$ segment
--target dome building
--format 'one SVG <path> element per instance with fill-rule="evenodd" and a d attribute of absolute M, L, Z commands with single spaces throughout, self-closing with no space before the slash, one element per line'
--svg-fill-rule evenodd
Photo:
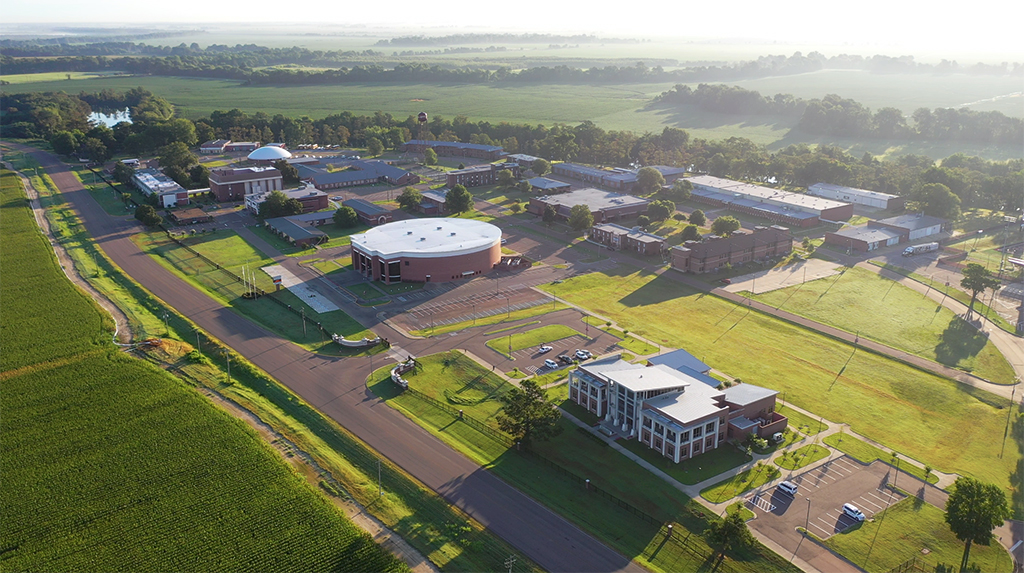
<path fill-rule="evenodd" d="M 429 218 L 404 220 L 381 225 L 363 233 L 351 236 L 351 256 L 354 269 L 368 278 L 386 283 L 407 282 L 442 282 L 480 275 L 494 268 L 501 261 L 501 230 L 494 225 L 478 221 L 449 218 Z"/>
<path fill-rule="evenodd" d="M 260 163 L 272 163 L 282 159 L 292 158 L 292 154 L 284 148 L 276 146 L 264 146 L 252 151 L 247 157 L 248 160 Z"/>

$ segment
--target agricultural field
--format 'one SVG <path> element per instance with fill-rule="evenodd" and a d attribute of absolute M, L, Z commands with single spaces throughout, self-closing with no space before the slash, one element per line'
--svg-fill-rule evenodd
<path fill-rule="evenodd" d="M 5 248 L 0 262 L 4 278 L 0 301 L 5 310 L 2 337 L 4 356 L 0 407 L 5 413 L 0 423 L 0 496 L 5 500 L 1 541 L 5 570 L 361 570 L 405 571 L 408 567 L 378 547 L 292 471 L 242 423 L 211 407 L 207 400 L 157 368 L 97 341 L 111 334 L 109 319 L 66 279 L 29 213 L 19 182 L 7 171 L 0 178 L 0 233 L 19 248 Z M 25 304 L 42 296 L 60 304 Z M 22 347 L 21 340 L 34 342 L 30 350 Z"/>
<path fill-rule="evenodd" d="M 457 351 L 420 358 L 422 369 L 404 375 L 411 388 L 447 406 L 446 410 L 412 392 L 399 392 L 388 376 L 390 366 L 375 371 L 367 382 L 370 390 L 417 423 L 504 480 L 558 512 L 605 543 L 655 571 L 698 570 L 709 550 L 698 535 L 689 535 L 687 547 L 664 543 L 665 529 L 661 522 L 670 520 L 689 532 L 698 533 L 706 529 L 707 519 L 700 506 L 646 470 L 610 449 L 604 441 L 565 420 L 560 423 L 561 433 L 549 441 L 534 443 L 532 455 L 524 455 L 458 419 L 457 410 L 496 430 L 495 414 L 501 409 L 497 398 L 511 386 Z M 793 571 L 792 566 L 768 550 L 761 549 L 729 562 L 733 571 Z M 655 522 L 644 519 L 606 498 L 584 488 L 580 474 L 592 478 L 591 483 L 652 517 Z M 560 386 L 547 394 L 557 400 L 563 393 Z"/>
<path fill-rule="evenodd" d="M 943 510 L 913 498 L 907 498 L 895 504 L 871 520 L 850 528 L 824 542 L 827 546 L 869 573 L 885 573 L 914 558 L 929 571 L 953 571 L 959 566 L 964 546 L 952 533 L 944 520 Z M 995 541 L 989 547 L 973 543 L 970 554 L 970 570 L 988 573 L 1008 573 L 1013 570 L 1012 558 L 999 542 Z M 939 564 L 945 565 L 946 569 L 938 569 Z"/>
<path fill-rule="evenodd" d="M 959 473 L 1008 487 L 1021 455 L 1020 436 L 1008 435 L 1008 444 L 992 436 L 1005 436 L 1008 401 L 867 352 L 856 352 L 848 345 L 685 286 L 669 276 L 642 271 L 623 265 L 612 271 L 594 273 L 541 287 L 569 302 L 577 304 L 651 340 L 665 340 L 668 346 L 683 348 L 729 376 L 786 393 L 786 401 L 836 422 L 847 422 L 854 431 L 942 471 Z M 960 422 L 965 419 L 973 420 L 969 426 Z"/>
<path fill-rule="evenodd" d="M 987 337 L 962 321 L 951 311 L 905 286 L 865 269 L 851 268 L 837 275 L 753 296 L 755 300 L 861 336 L 949 366 L 972 372 L 985 379 L 1002 384 L 1012 384 L 1014 377 L 1013 369 Z"/>

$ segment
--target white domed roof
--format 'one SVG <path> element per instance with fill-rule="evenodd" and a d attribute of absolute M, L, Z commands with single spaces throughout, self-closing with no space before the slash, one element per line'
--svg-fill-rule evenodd
<path fill-rule="evenodd" d="M 281 159 L 286 159 L 292 157 L 292 154 L 287 150 L 280 147 L 272 146 L 265 146 L 257 149 L 250 153 L 247 157 L 249 160 L 260 161 L 271 161 Z"/>
<path fill-rule="evenodd" d="M 474 253 L 500 244 L 501 229 L 492 224 L 470 219 L 446 218 L 423 218 L 397 221 L 374 227 L 363 233 L 350 236 L 351 244 L 359 248 L 366 254 L 387 257 L 429 258 Z"/>

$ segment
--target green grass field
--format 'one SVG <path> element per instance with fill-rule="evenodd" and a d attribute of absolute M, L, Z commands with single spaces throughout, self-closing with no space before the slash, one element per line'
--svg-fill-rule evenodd
<path fill-rule="evenodd" d="M 678 481 L 688 485 L 693 485 L 710 478 L 748 462 L 751 458 L 731 444 L 726 443 L 715 449 L 676 463 L 636 440 L 619 440 L 618 443 L 631 452 L 665 472 Z"/>
<path fill-rule="evenodd" d="M 828 456 L 831 451 L 827 448 L 814 444 L 811 444 L 801 447 L 788 453 L 785 457 L 778 457 L 772 461 L 781 468 L 788 470 L 796 470 L 815 462 Z"/>
<path fill-rule="evenodd" d="M 937 565 L 944 564 L 947 571 L 955 571 L 959 566 L 964 546 L 952 533 L 945 522 L 943 510 L 909 497 L 895 504 L 871 520 L 850 528 L 828 539 L 824 544 L 869 573 L 886 573 L 901 564 L 914 558 L 929 571 L 939 571 Z M 1014 569 L 1009 553 L 995 540 L 990 546 L 972 544 L 970 555 L 970 570 L 988 573 L 1008 573 Z"/>
<path fill-rule="evenodd" d="M 1014 380 L 1014 370 L 987 337 L 962 321 L 951 311 L 911 289 L 865 269 L 851 268 L 837 275 L 753 296 L 755 300 L 882 343 L 937 362 L 965 370 L 997 383 L 1008 384 Z"/>
<path fill-rule="evenodd" d="M 551 342 L 582 334 L 564 325 L 548 325 L 486 341 L 488 347 L 508 357 L 508 352 L 515 352 L 524 349 L 538 347 Z"/>
<path fill-rule="evenodd" d="M 708 294 L 697 292 L 670 278 L 623 266 L 613 271 L 585 275 L 542 287 L 560 297 L 608 318 L 648 339 L 667 340 L 670 346 L 685 349 L 717 369 L 743 381 L 786 392 L 786 401 L 836 422 L 848 422 L 853 430 L 943 471 L 965 474 L 1008 487 L 1021 455 L 1017 436 L 1009 433 L 1002 457 L 1004 431 L 1007 423 L 1006 400 L 949 381 L 868 352 L 854 352 L 851 346 L 750 310 Z"/>
<path fill-rule="evenodd" d="M 673 544 L 662 544 L 665 529 L 642 520 L 604 497 L 596 496 L 555 468 L 590 477 L 592 484 L 617 496 L 659 520 L 672 520 L 680 527 L 696 534 L 706 529 L 706 519 L 695 512 L 703 511 L 683 494 L 609 448 L 607 444 L 567 421 L 561 421 L 562 433 L 550 441 L 535 443 L 534 450 L 550 462 L 544 464 L 534 456 L 520 454 L 478 432 L 452 415 L 407 392 L 401 394 L 388 377 L 389 366 L 374 372 L 368 383 L 372 391 L 426 429 L 530 496 L 547 505 L 615 549 L 656 571 L 698 570 L 705 559 Z M 452 405 L 496 428 L 493 414 L 499 406 L 491 397 L 508 384 L 459 353 L 448 353 L 428 358 L 421 373 L 408 373 L 409 386 L 443 401 L 454 395 L 467 397 L 467 405 Z M 789 571 L 791 566 L 779 557 L 762 548 L 759 554 L 749 554 L 729 563 L 737 571 Z M 690 536 L 690 545 L 705 555 L 708 550 L 697 534 Z"/>
<path fill-rule="evenodd" d="M 543 315 L 571 307 L 559 302 L 549 305 L 540 305 L 511 312 L 510 314 L 498 314 L 473 320 L 445 325 L 434 328 L 429 327 L 409 332 L 415 336 L 428 336 L 445 334 L 476 326 L 492 325 L 510 323 L 525 319 Z M 525 325 L 517 325 L 500 329 L 506 331 L 511 329 L 518 328 Z"/>
<path fill-rule="evenodd" d="M 864 463 L 869 464 L 877 460 L 889 463 L 895 466 L 895 461 L 889 453 L 873 445 L 848 434 L 839 433 L 828 436 L 824 439 L 824 443 Z M 938 482 L 938 477 L 931 473 L 926 476 L 924 469 L 909 463 L 900 463 L 900 470 L 933 484 Z"/>
<path fill-rule="evenodd" d="M 788 427 L 809 436 L 812 436 L 823 431 L 828 430 L 829 426 L 820 420 L 808 416 L 791 408 L 788 408 L 784 405 L 778 405 L 775 410 L 789 419 Z"/>
<path fill-rule="evenodd" d="M 761 486 L 779 477 L 781 473 L 779 469 L 769 464 L 763 462 L 759 462 L 752 467 L 730 478 L 724 480 L 706 488 L 700 492 L 700 496 L 714 503 L 725 502 L 750 490 Z"/>
<path fill-rule="evenodd" d="M 211 407 L 208 401 L 156 367 L 123 354 L 108 342 L 110 320 L 63 275 L 48 244 L 36 228 L 18 181 L 6 171 L 0 184 L 0 233 L 18 247 L 0 251 L 0 267 L 4 277 L 0 298 L 4 310 L 3 347 L 0 436 L 0 495 L 4 500 L 4 568 L 23 570 L 240 570 L 372 570 L 403 571 L 409 568 L 378 547 L 343 516 L 323 495 L 316 493 L 242 423 Z M 20 341 L 33 342 L 30 352 Z M 46 305 L 49 296 L 61 303 Z"/>

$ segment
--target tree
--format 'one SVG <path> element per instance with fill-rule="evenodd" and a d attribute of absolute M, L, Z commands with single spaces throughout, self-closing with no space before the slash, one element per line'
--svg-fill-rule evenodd
<path fill-rule="evenodd" d="M 690 240 L 699 241 L 701 238 L 697 225 L 693 224 L 685 226 L 682 232 L 681 237 L 684 242 Z"/>
<path fill-rule="evenodd" d="M 677 179 L 673 184 L 669 192 L 669 196 L 676 201 L 684 201 L 690 198 L 692 190 L 692 186 L 691 182 L 685 179 Z"/>
<path fill-rule="evenodd" d="M 520 388 L 512 388 L 500 397 L 503 407 L 497 418 L 499 427 L 528 449 L 533 440 L 542 441 L 559 434 L 562 428 L 558 424 L 561 414 L 557 408 L 546 401 L 544 392 L 533 379 L 523 381 Z"/>
<path fill-rule="evenodd" d="M 427 148 L 424 154 L 424 164 L 432 166 L 437 164 L 438 160 L 437 154 L 432 148 Z"/>
<path fill-rule="evenodd" d="M 161 167 L 178 166 L 182 168 L 187 168 L 196 163 L 196 158 L 185 144 L 181 142 L 174 142 L 162 147 L 159 151 L 158 156 Z"/>
<path fill-rule="evenodd" d="M 649 226 L 651 222 L 651 218 L 647 215 L 640 215 L 637 219 L 637 224 L 640 228 L 645 229 Z"/>
<path fill-rule="evenodd" d="M 99 139 L 90 137 L 86 137 L 83 142 L 83 146 L 91 162 L 98 163 L 103 163 L 112 156 L 106 145 Z"/>
<path fill-rule="evenodd" d="M 516 185 L 516 179 L 511 170 L 507 169 L 503 169 L 498 172 L 496 179 L 499 186 L 505 188 L 510 188 Z"/>
<path fill-rule="evenodd" d="M 708 544 L 718 553 L 718 564 L 724 559 L 726 553 L 736 549 L 742 549 L 753 545 L 754 539 L 739 511 L 728 514 L 724 520 L 710 522 L 708 527 L 702 534 Z"/>
<path fill-rule="evenodd" d="M 406 187 L 398 197 L 397 200 L 399 207 L 407 211 L 413 211 L 419 207 L 423 200 L 423 196 L 419 191 L 412 187 Z"/>
<path fill-rule="evenodd" d="M 286 194 L 281 191 L 276 190 L 271 192 L 263 202 L 259 206 L 258 217 L 264 219 L 288 216 L 302 214 L 302 204 L 296 199 L 289 199 Z"/>
<path fill-rule="evenodd" d="M 465 165 L 464 163 L 460 163 L 458 166 L 458 169 L 465 169 Z"/>
<path fill-rule="evenodd" d="M 675 211 L 676 207 L 675 203 L 669 200 L 655 200 L 648 204 L 646 214 L 652 221 L 661 221 L 670 217 Z"/>
<path fill-rule="evenodd" d="M 542 215 L 542 219 L 547 225 L 556 221 L 558 217 L 556 209 L 551 205 L 546 205 L 544 211 Z"/>
<path fill-rule="evenodd" d="M 550 164 L 547 160 L 540 158 L 536 158 L 531 165 L 531 170 L 538 176 L 542 176 L 550 171 Z"/>
<path fill-rule="evenodd" d="M 188 171 L 194 188 L 204 188 L 209 187 L 209 169 L 204 165 L 200 164 L 196 164 Z"/>
<path fill-rule="evenodd" d="M 371 156 L 378 156 L 382 154 L 384 150 L 384 145 L 379 139 L 375 138 L 371 138 L 366 142 L 368 154 Z"/>
<path fill-rule="evenodd" d="M 511 213 L 516 214 L 521 213 L 523 210 L 522 204 L 517 201 L 512 204 L 509 209 Z"/>
<path fill-rule="evenodd" d="M 649 194 L 659 190 L 665 185 L 665 180 L 662 174 L 656 169 L 652 167 L 642 167 L 637 173 L 637 187 L 642 194 Z"/>
<path fill-rule="evenodd" d="M 79 139 L 71 131 L 59 131 L 50 139 L 50 143 L 56 153 L 66 156 L 75 153 L 78 149 L 80 145 Z"/>
<path fill-rule="evenodd" d="M 571 208 L 568 223 L 571 228 L 577 231 L 581 231 L 592 227 L 594 223 L 594 218 L 588 206 L 580 204 L 582 205 L 576 205 Z"/>
<path fill-rule="evenodd" d="M 961 563 L 960 572 L 965 571 L 969 561 L 969 555 L 972 542 L 988 546 L 993 536 L 991 531 L 1002 524 L 1011 514 L 1004 492 L 996 485 L 984 483 L 969 477 L 958 477 L 945 505 L 945 520 L 956 537 L 965 543 L 965 547 Z"/>
<path fill-rule="evenodd" d="M 274 167 L 279 170 L 282 176 L 282 183 L 287 186 L 292 185 L 297 185 L 300 180 L 299 174 L 297 168 L 290 164 L 284 159 L 279 159 L 274 163 Z"/>
<path fill-rule="evenodd" d="M 171 165 L 163 169 L 163 173 L 184 188 L 188 189 L 191 185 L 191 178 L 188 172 L 178 165 Z"/>
<path fill-rule="evenodd" d="M 705 215 L 703 211 L 699 209 L 692 211 L 689 217 L 690 222 L 695 225 L 699 227 L 705 226 L 707 220 Z"/>
<path fill-rule="evenodd" d="M 712 232 L 717 235 L 722 236 L 728 236 L 741 228 L 740 222 L 735 218 L 731 216 L 722 216 L 716 218 L 712 225 Z"/>
<path fill-rule="evenodd" d="M 520 192 L 525 193 L 529 193 L 532 187 L 529 181 L 523 180 L 517 184 L 517 188 Z"/>
<path fill-rule="evenodd" d="M 473 207 L 472 195 L 468 191 L 464 185 L 455 185 L 446 195 L 446 207 L 449 213 L 457 214 L 465 212 L 471 211 Z"/>
<path fill-rule="evenodd" d="M 358 215 L 354 209 L 348 206 L 343 206 L 336 210 L 333 216 L 333 221 L 338 227 L 345 228 L 349 228 L 355 226 L 359 221 Z"/>
<path fill-rule="evenodd" d="M 124 205 L 126 208 L 129 206 L 131 199 L 131 194 L 126 192 L 120 194 Z"/>
<path fill-rule="evenodd" d="M 922 186 L 917 194 L 919 202 L 925 214 L 952 220 L 959 218 L 961 213 L 961 199 L 943 183 L 929 183 Z"/>
<path fill-rule="evenodd" d="M 118 161 L 114 167 L 113 176 L 116 181 L 127 186 L 129 184 L 134 173 L 134 169 L 120 161 Z"/>
<path fill-rule="evenodd" d="M 135 218 L 140 221 L 143 225 L 150 226 L 156 226 L 162 224 L 162 217 L 159 215 L 154 207 L 150 205 L 141 205 L 136 209 Z"/>
<path fill-rule="evenodd" d="M 1001 283 L 997 278 L 993 277 L 991 272 L 983 266 L 977 263 L 968 263 L 962 272 L 963 278 L 960 283 L 962 287 L 971 291 L 972 295 L 967 314 L 969 315 L 973 310 L 973 305 L 979 293 L 983 293 L 986 289 L 997 289 Z"/>

